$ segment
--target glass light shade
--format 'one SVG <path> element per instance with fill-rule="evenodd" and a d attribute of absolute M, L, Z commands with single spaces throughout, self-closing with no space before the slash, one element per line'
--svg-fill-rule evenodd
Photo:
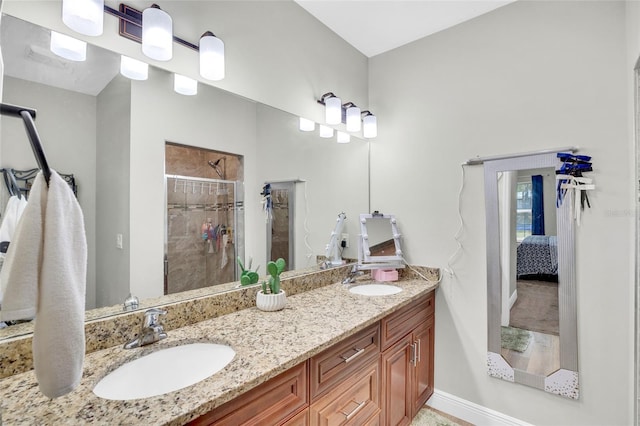
<path fill-rule="evenodd" d="M 302 131 L 311 131 L 315 130 L 315 122 L 311 120 L 301 117 L 299 119 L 299 129 Z"/>
<path fill-rule="evenodd" d="M 377 119 L 375 115 L 368 115 L 363 118 L 363 136 L 366 138 L 373 138 L 377 137 Z"/>
<path fill-rule="evenodd" d="M 142 51 L 149 58 L 160 61 L 169 61 L 172 57 L 173 40 L 172 23 L 172 19 L 170 15 L 158 8 L 150 7 L 143 11 L 142 16 Z"/>
<path fill-rule="evenodd" d="M 319 128 L 319 136 L 322 138 L 329 138 L 333 137 L 334 133 L 334 129 L 330 127 L 324 125 L 320 125 Z"/>
<path fill-rule="evenodd" d="M 325 99 L 325 120 L 327 124 L 340 124 L 342 120 L 342 106 L 341 99 L 337 97 L 331 97 Z"/>
<path fill-rule="evenodd" d="M 124 76 L 131 79 L 136 80 L 147 80 L 148 76 L 148 64 L 138 60 L 123 55 L 121 56 L 120 73 Z"/>
<path fill-rule="evenodd" d="M 361 109 L 355 106 L 353 106 L 346 109 L 346 130 L 352 132 L 356 132 L 360 131 L 361 127 Z"/>
<path fill-rule="evenodd" d="M 184 95 L 197 95 L 197 81 L 188 77 L 178 74 L 174 74 L 174 90 L 178 93 Z"/>
<path fill-rule="evenodd" d="M 225 75 L 225 54 L 223 41 L 212 35 L 205 35 L 200 39 L 199 48 L 199 56 L 200 74 L 203 78 L 216 81 L 224 79 Z"/>
<path fill-rule="evenodd" d="M 350 135 L 346 133 L 339 131 L 337 133 L 337 142 L 340 143 L 349 143 L 350 141 Z"/>
<path fill-rule="evenodd" d="M 51 37 L 50 50 L 57 55 L 66 59 L 80 62 L 86 60 L 86 42 L 70 37 L 66 35 L 51 31 Z"/>
<path fill-rule="evenodd" d="M 62 5 L 62 19 L 65 25 L 71 29 L 79 33 L 90 36 L 100 36 L 103 32 L 104 10 L 104 0 L 63 0 Z"/>

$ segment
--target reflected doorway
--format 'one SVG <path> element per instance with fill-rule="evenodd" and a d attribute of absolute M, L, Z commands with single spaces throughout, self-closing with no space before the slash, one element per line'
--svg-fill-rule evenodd
<path fill-rule="evenodd" d="M 267 220 L 267 260 L 275 260 L 279 258 L 285 259 L 286 263 L 286 270 L 294 269 L 295 261 L 294 251 L 295 231 L 294 227 L 295 207 L 295 183 L 291 181 L 289 182 L 270 183 L 271 195 L 271 202 L 272 210 L 270 215 Z"/>

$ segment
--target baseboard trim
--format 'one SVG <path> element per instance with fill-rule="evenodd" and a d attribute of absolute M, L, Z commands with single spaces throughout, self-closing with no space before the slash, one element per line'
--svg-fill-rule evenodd
<path fill-rule="evenodd" d="M 431 397 L 426 404 L 428 406 L 456 417 L 460 419 L 476 425 L 491 426 L 533 426 L 523 421 L 463 399 L 442 391 L 436 389 Z"/>

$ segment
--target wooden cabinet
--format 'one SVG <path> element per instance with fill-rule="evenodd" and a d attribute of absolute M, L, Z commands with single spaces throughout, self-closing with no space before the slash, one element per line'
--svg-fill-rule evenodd
<path fill-rule="evenodd" d="M 307 362 L 303 362 L 235 399 L 190 422 L 189 425 L 218 425 L 222 426 L 253 425 L 281 425 L 293 418 L 308 407 Z M 295 424 L 305 424 L 303 423 L 291 423 Z"/>
<path fill-rule="evenodd" d="M 350 425 L 385 426 L 408 425 L 433 392 L 434 312 L 434 293 L 432 292 L 306 361 L 191 422 L 190 425 L 259 425 L 310 426 Z"/>
<path fill-rule="evenodd" d="M 433 293 L 382 320 L 381 324 L 383 345 L 387 349 L 381 354 L 382 386 L 383 390 L 382 413 L 383 424 L 389 426 L 408 425 L 433 392 L 433 366 L 434 334 Z"/>

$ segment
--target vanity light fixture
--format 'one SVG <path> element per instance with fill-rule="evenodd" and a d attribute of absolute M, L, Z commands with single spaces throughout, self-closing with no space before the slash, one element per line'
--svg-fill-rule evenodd
<path fill-rule="evenodd" d="M 363 120 L 363 137 L 369 139 L 377 137 L 377 119 L 375 115 L 373 115 L 370 111 L 366 110 L 361 113 L 364 115 Z"/>
<path fill-rule="evenodd" d="M 195 80 L 185 76 L 178 74 L 174 74 L 174 91 L 180 94 L 190 96 L 197 94 L 197 86 L 198 82 Z"/>
<path fill-rule="evenodd" d="M 342 106 L 341 99 L 335 95 L 331 92 L 329 92 L 324 94 L 318 102 L 319 103 L 325 106 L 325 120 L 326 124 L 332 124 L 330 125 L 340 124 L 342 120 Z"/>
<path fill-rule="evenodd" d="M 50 50 L 57 55 L 66 59 L 79 62 L 86 60 L 86 44 L 85 42 L 51 30 Z"/>
<path fill-rule="evenodd" d="M 320 124 L 319 127 L 319 136 L 322 138 L 329 138 L 333 137 L 334 133 L 334 129 L 330 127 Z"/>
<path fill-rule="evenodd" d="M 104 18 L 103 14 L 104 4 L 104 0 L 63 0 L 62 5 L 62 20 L 67 27 L 79 33 L 90 36 L 98 36 L 103 34 L 103 24 Z"/>
<path fill-rule="evenodd" d="M 299 119 L 299 129 L 300 131 L 304 131 L 306 132 L 315 130 L 315 122 L 311 120 L 301 117 Z"/>
<path fill-rule="evenodd" d="M 147 80 L 148 76 L 148 64 L 144 62 L 123 55 L 121 56 L 120 73 L 126 77 L 135 80 Z"/>
<path fill-rule="evenodd" d="M 346 110 L 345 114 L 346 130 L 352 132 L 359 132 L 361 129 L 361 109 L 351 102 L 348 102 L 341 107 Z"/>
<path fill-rule="evenodd" d="M 349 143 L 350 141 L 350 135 L 346 133 L 339 131 L 337 131 L 337 143 Z"/>
<path fill-rule="evenodd" d="M 163 11 L 155 3 L 150 7 L 145 9 L 142 14 L 142 52 L 149 58 L 160 61 L 167 61 L 172 58 L 173 48 L 173 28 L 172 19 L 169 14 Z"/>
<path fill-rule="evenodd" d="M 224 79 L 225 75 L 225 59 L 224 42 L 215 36 L 211 31 L 207 31 L 201 36 L 199 45 L 200 75 L 206 79 L 216 81 Z"/>

